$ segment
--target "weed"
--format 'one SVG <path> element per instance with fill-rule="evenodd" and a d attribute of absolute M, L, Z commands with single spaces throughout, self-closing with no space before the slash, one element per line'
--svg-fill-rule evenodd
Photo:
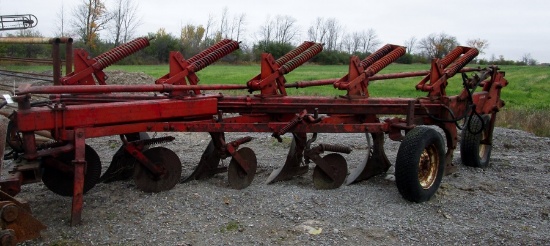
<path fill-rule="evenodd" d="M 225 232 L 229 232 L 238 231 L 241 227 L 240 223 L 237 221 L 229 221 L 224 227 L 220 228 L 220 232 L 224 233 Z"/>

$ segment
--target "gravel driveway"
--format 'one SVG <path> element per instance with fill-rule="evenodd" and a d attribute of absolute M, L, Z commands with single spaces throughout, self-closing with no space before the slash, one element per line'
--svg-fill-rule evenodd
<path fill-rule="evenodd" d="M 258 159 L 258 172 L 251 186 L 243 190 L 233 190 L 228 187 L 226 174 L 218 174 L 212 179 L 179 184 L 172 190 L 155 194 L 148 194 L 137 190 L 132 180 L 105 184 L 99 184 L 84 196 L 83 224 L 75 227 L 69 227 L 71 199 L 56 195 L 41 184 L 26 185 L 19 196 L 30 203 L 35 216 L 47 225 L 48 229 L 42 232 L 42 238 L 31 241 L 27 245 L 270 245 L 399 245 L 422 244 L 465 245 L 477 244 L 484 245 L 507 244 L 550 245 L 550 178 L 550 138 L 536 137 L 523 131 L 496 128 L 491 165 L 484 170 L 459 165 L 457 172 L 445 177 L 436 195 L 428 202 L 417 204 L 405 201 L 399 194 L 393 180 L 382 175 L 369 180 L 334 190 L 315 190 L 312 185 L 311 172 L 289 181 L 268 185 L 264 184 L 271 171 L 281 165 L 288 149 L 288 140 L 280 144 L 266 134 L 249 134 L 256 139 L 246 145 L 255 149 Z M 174 142 L 164 145 L 176 152 L 182 161 L 185 175 L 190 175 L 210 137 L 203 133 L 178 133 Z M 362 134 L 321 134 L 318 143 L 338 142 L 353 147 L 353 152 L 346 157 L 350 166 L 356 165 L 364 156 L 366 142 Z M 105 169 L 118 146 L 116 138 L 100 138 L 87 141 L 100 155 Z M 389 140 L 385 145 L 390 161 L 394 162 L 398 144 Z M 228 140 L 245 135 L 239 134 L 228 134 Z M 460 163 L 458 150 L 453 162 Z"/>

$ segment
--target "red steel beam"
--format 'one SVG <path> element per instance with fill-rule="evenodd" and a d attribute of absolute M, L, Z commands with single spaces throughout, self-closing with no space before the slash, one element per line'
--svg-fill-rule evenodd
<path fill-rule="evenodd" d="M 84 105 L 71 105 L 57 108 L 43 107 L 33 107 L 29 109 L 20 109 L 17 113 L 17 124 L 18 128 L 21 132 L 25 132 L 41 130 L 50 130 L 62 128 L 89 127 L 112 124 L 116 124 L 146 121 L 154 121 L 165 120 L 184 117 L 193 117 L 209 115 L 213 115 L 217 113 L 217 99 L 204 97 L 199 100 L 153 100 L 129 102 L 103 103 Z"/>

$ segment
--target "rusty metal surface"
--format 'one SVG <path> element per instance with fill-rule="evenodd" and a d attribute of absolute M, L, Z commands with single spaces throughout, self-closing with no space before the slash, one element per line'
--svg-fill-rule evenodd
<path fill-rule="evenodd" d="M 231 188 L 239 190 L 248 187 L 252 182 L 255 176 L 257 167 L 257 159 L 255 154 L 253 150 L 247 147 L 243 147 L 233 153 L 233 157 L 230 162 L 228 166 L 228 177 L 229 185 Z"/>
<path fill-rule="evenodd" d="M 41 159 L 42 164 L 41 167 L 44 168 L 42 176 L 42 180 L 47 188 L 57 194 L 64 196 L 73 196 L 73 185 L 75 181 L 74 173 L 76 168 L 71 161 L 75 160 L 75 152 L 62 153 L 57 157 L 53 157 L 49 156 Z M 86 162 L 85 167 L 84 184 L 82 193 L 85 193 L 94 187 L 98 183 L 101 172 L 101 162 L 99 156 L 90 146 L 86 145 L 85 148 L 84 161 Z"/>
<path fill-rule="evenodd" d="M 306 146 L 307 136 L 305 133 L 293 133 L 293 138 L 284 164 L 277 169 L 273 170 L 272 172 L 266 181 L 267 184 L 290 179 L 293 177 L 305 174 L 308 170 L 308 165 L 304 163 L 303 157 Z"/>
<path fill-rule="evenodd" d="M 159 192 L 172 189 L 180 181 L 182 169 L 181 162 L 178 156 L 172 151 L 163 147 L 156 147 L 144 151 L 143 154 L 148 160 L 162 170 L 160 174 L 156 174 L 147 167 L 143 165 L 135 165 L 134 180 L 136 184 L 137 188 L 145 192 Z"/>
<path fill-rule="evenodd" d="M 366 157 L 355 169 L 351 170 L 345 182 L 347 185 L 365 180 L 385 172 L 390 168 L 391 164 L 386 155 L 384 149 L 384 134 L 379 132 L 377 133 L 367 134 L 367 139 L 369 146 Z M 372 146 L 370 139 L 368 135 L 372 135 Z"/>
<path fill-rule="evenodd" d="M 0 191 L 0 223 L 1 227 L 0 234 L 0 240 L 2 240 L 3 245 L 6 243 L 11 243 L 15 244 L 40 237 L 40 232 L 47 227 L 31 215 L 31 211 L 29 205 L 14 198 L 6 193 Z"/>
<path fill-rule="evenodd" d="M 107 67 L 140 50 L 150 45 L 150 38 L 141 37 L 116 47 L 95 57 L 90 59 L 88 53 L 82 49 L 78 49 L 74 54 L 73 62 L 74 62 L 75 71 L 68 74 L 60 79 L 60 84 L 67 85 L 95 85 L 97 79 L 97 84 L 105 85 L 106 76 L 102 70 Z M 68 61 L 66 65 L 69 65 Z"/>
<path fill-rule="evenodd" d="M 314 187 L 321 190 L 328 189 L 335 189 L 341 186 L 344 182 L 346 178 L 347 172 L 347 163 L 345 159 L 342 155 L 336 153 L 332 153 L 323 157 L 313 156 L 312 160 L 315 162 L 316 166 L 313 172 L 313 179 Z"/>
<path fill-rule="evenodd" d="M 261 55 L 260 73 L 245 84 L 223 85 L 200 85 L 195 73 L 238 48 L 238 41 L 224 40 L 186 60 L 177 52 L 170 53 L 170 72 L 156 81 L 154 85 L 130 85 L 126 86 L 106 85 L 103 69 L 124 57 L 146 46 L 144 40 L 129 45 L 107 52 L 90 60 L 84 50 L 75 51 L 75 71 L 62 79 L 64 86 L 20 87 L 17 92 L 18 112 L 12 116 L 22 137 L 23 158 L 30 160 L 53 158 L 69 151 L 75 152 L 73 169 L 67 172 L 74 174 L 73 191 L 72 225 L 79 223 L 83 205 L 84 167 L 87 163 L 84 139 L 89 138 L 143 132 L 209 132 L 212 140 L 204 152 L 196 170 L 187 180 L 206 178 L 228 169 L 230 187 L 239 189 L 246 188 L 252 181 L 258 163 L 251 148 L 239 146 L 253 140 L 247 137 L 226 144 L 224 132 L 266 132 L 277 138 L 285 134 L 292 134 L 293 140 L 284 165 L 272 172 L 267 182 L 282 181 L 308 172 L 307 161 L 311 160 L 317 164 L 314 170 L 314 186 L 321 189 L 336 188 L 343 184 L 356 182 L 384 172 L 389 168 L 389 162 L 384 152 L 384 135 L 395 141 L 402 141 L 404 133 L 420 125 L 433 125 L 442 128 L 447 142 L 446 161 L 450 162 L 458 140 L 455 122 L 472 114 L 494 114 L 505 105 L 500 98 L 500 91 L 508 83 L 497 67 L 471 69 L 463 67 L 478 54 L 476 49 L 461 46 L 442 59 L 434 59 L 430 70 L 378 75 L 380 71 L 405 53 L 404 46 L 386 45 L 363 60 L 356 57 L 351 58 L 348 74 L 341 78 L 288 84 L 284 76 L 323 50 L 321 44 L 306 42 L 278 59 L 269 54 Z M 142 164 L 136 166 L 135 180 L 137 187 L 150 193 L 170 189 L 181 179 L 181 162 L 172 151 L 162 147 L 144 150 L 128 143 L 124 148 Z M 319 144 L 314 148 L 310 148 L 318 133 L 367 133 L 373 136 L 374 143 L 364 162 L 346 178 L 347 168 L 345 157 L 337 153 L 347 153 L 351 150 L 346 146 Z M 427 97 L 411 98 L 370 98 L 368 87 L 371 81 L 412 77 L 423 77 L 415 88 L 427 92 Z M 285 88 L 330 85 L 346 93 L 340 97 L 288 96 Z M 478 72 L 482 75 L 466 80 L 464 90 L 455 96 L 448 96 L 445 91 L 449 78 L 461 72 Z M 51 131 L 53 139 L 63 144 L 45 149 L 38 149 L 34 132 L 41 130 Z M 247 89 L 252 95 L 226 96 L 222 94 L 206 94 L 202 90 L 223 90 L 227 89 Z M 51 103 L 44 105 L 30 105 L 31 94 L 51 94 Z M 233 157 L 228 168 L 220 166 L 220 159 Z M 156 96 L 131 95 L 135 92 L 155 92 Z M 23 182 L 11 182 L 12 188 L 18 188 Z M 325 151 L 338 152 L 322 156 Z M 492 128 L 486 135 L 491 136 Z"/>
<path fill-rule="evenodd" d="M 68 37 L 52 38 L 30 37 L 1 37 L 0 39 L 0 43 L 24 44 L 43 44 L 62 43 L 72 43 L 74 39 Z"/>

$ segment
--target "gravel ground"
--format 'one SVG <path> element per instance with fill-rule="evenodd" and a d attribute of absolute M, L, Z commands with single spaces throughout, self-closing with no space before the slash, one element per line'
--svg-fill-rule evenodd
<path fill-rule="evenodd" d="M 132 180 L 98 185 L 84 196 L 83 224 L 75 227 L 69 227 L 71 198 L 57 196 L 41 184 L 26 185 L 19 196 L 31 204 L 34 215 L 48 226 L 41 238 L 27 243 L 27 245 L 97 245 L 119 244 L 126 245 L 266 245 L 274 244 L 353 245 L 375 244 L 380 245 L 441 244 L 450 245 L 477 244 L 486 245 L 505 244 L 550 245 L 550 190 L 550 163 L 550 139 L 537 137 L 522 131 L 496 128 L 491 165 L 483 170 L 459 165 L 457 172 L 444 178 L 440 189 L 430 201 L 418 204 L 408 202 L 401 198 L 392 179 L 382 175 L 369 180 L 334 190 L 314 190 L 310 173 L 292 180 L 268 185 L 264 183 L 270 172 L 282 164 L 288 149 L 288 140 L 279 144 L 266 134 L 251 134 L 255 139 L 247 145 L 255 150 L 258 157 L 258 173 L 251 186 L 243 190 L 229 189 L 226 174 L 218 174 L 212 179 L 179 184 L 172 190 L 155 194 L 149 194 L 137 190 Z M 191 173 L 210 137 L 203 133 L 178 133 L 175 142 L 164 145 L 178 153 L 184 167 L 184 176 Z M 361 134 L 325 134 L 317 142 L 339 142 L 353 147 L 353 152 L 346 157 L 350 166 L 356 165 L 364 157 L 366 142 Z M 100 155 L 105 169 L 118 146 L 115 138 L 100 138 L 88 141 Z M 386 148 L 389 159 L 394 162 L 398 143 L 388 141 Z M 228 134 L 228 140 L 244 136 L 240 134 Z M 461 163 L 456 151 L 454 163 Z"/>
<path fill-rule="evenodd" d="M 485 169 L 472 168 L 461 165 L 458 150 L 453 161 L 459 167 L 456 173 L 444 177 L 440 188 L 430 201 L 419 204 L 407 202 L 399 194 L 391 175 L 383 175 L 352 185 L 333 190 L 314 190 L 311 178 L 312 171 L 289 181 L 266 185 L 265 181 L 271 172 L 284 162 L 290 141 L 288 134 L 282 144 L 277 142 L 267 134 L 248 134 L 255 139 L 244 146 L 250 147 L 257 153 L 258 167 L 256 177 L 250 187 L 243 190 L 233 190 L 229 188 L 226 174 L 219 174 L 210 179 L 179 184 L 172 190 L 155 194 L 140 192 L 131 180 L 97 185 L 84 196 L 83 224 L 75 227 L 69 226 L 71 199 L 56 195 L 40 183 L 25 185 L 18 197 L 27 200 L 33 209 L 33 215 L 49 228 L 42 232 L 42 237 L 25 243 L 25 245 L 301 245 L 421 245 L 432 244 L 455 245 L 496 245 L 501 244 L 550 245 L 550 178 L 550 138 L 537 137 L 523 131 L 496 128 L 491 164 Z M 209 135 L 204 133 L 177 133 L 175 141 L 162 145 L 175 151 L 182 162 L 184 178 L 192 172 L 209 140 Z M 354 152 L 345 156 L 351 169 L 366 156 L 366 142 L 363 134 L 323 134 L 316 143 L 338 143 L 351 146 Z M 120 144 L 116 137 L 86 140 L 100 154 L 104 171 Z M 136 76 L 115 72 L 110 74 L 110 81 L 133 78 L 119 83 L 149 83 L 153 80 L 142 73 Z M 394 162 L 399 143 L 387 140 L 385 148 L 389 159 Z M 246 135 L 227 133 L 227 140 L 233 140 Z"/>

